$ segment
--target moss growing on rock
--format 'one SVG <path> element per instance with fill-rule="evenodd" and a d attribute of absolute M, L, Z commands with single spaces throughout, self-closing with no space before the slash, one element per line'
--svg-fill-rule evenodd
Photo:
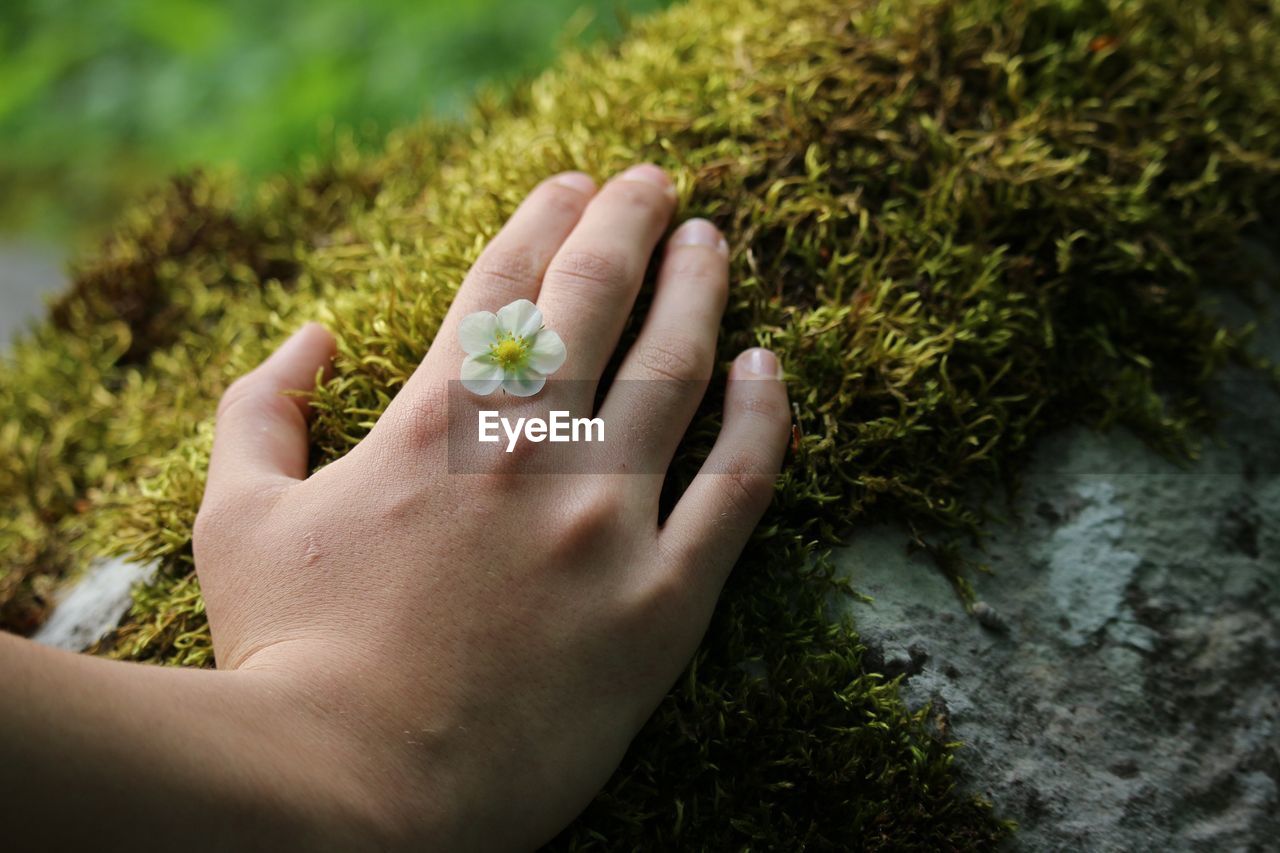
<path fill-rule="evenodd" d="M 797 415 L 794 441 L 773 508 L 736 571 L 702 650 L 641 735 L 606 791 L 554 845 L 564 849 L 958 849 L 987 847 L 1006 832 L 984 804 L 956 791 L 946 726 L 903 708 L 890 681 L 864 671 L 854 630 L 825 617 L 834 583 L 821 552 L 873 513 L 906 520 L 963 589 L 946 537 L 979 531 L 984 492 L 1011 476 L 1031 439 L 1062 423 L 1127 424 L 1167 451 L 1186 452 L 1189 430 L 1205 419 L 1201 386 L 1226 359 L 1242 358 L 1246 329 L 1223 328 L 1203 307 L 1205 284 L 1243 280 L 1239 238 L 1280 196 L 1280 35 L 1270 3 L 1091 0 L 696 0 L 639 24 L 618 48 L 577 53 L 509 98 L 485 98 L 465 127 L 420 127 L 394 136 L 376 157 L 349 153 L 299 178 L 274 181 L 239 203 L 211 178 L 185 178 L 141 206 L 78 274 L 76 289 L 0 371 L 0 615 L 11 629 L 36 623 L 51 581 L 96 554 L 161 560 L 161 574 L 98 653 L 166 663 L 213 664 L 189 549 L 219 391 L 304 320 L 323 319 L 341 341 L 335 378 L 315 396 L 316 464 L 337 458 L 362 438 L 427 349 L 458 282 L 520 198 L 546 173 L 576 167 L 603 177 L 638 159 L 655 159 L 677 176 L 683 216 L 705 215 L 726 231 L 733 249 L 733 287 L 720 354 L 762 342 L 781 353 Z M 718 428 L 716 382 L 672 472 L 673 490 L 691 477 Z"/>

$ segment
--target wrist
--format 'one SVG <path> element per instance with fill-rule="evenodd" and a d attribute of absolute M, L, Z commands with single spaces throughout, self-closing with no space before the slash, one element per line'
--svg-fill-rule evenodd
<path fill-rule="evenodd" d="M 312 647 L 274 650 L 270 656 L 258 656 L 243 669 L 236 671 L 263 717 L 273 721 L 265 738 L 289 765 L 279 778 L 295 780 L 287 793 L 287 813 L 297 817 L 298 826 L 324 826 L 317 843 L 305 844 L 306 849 L 381 850 L 460 849 L 453 842 L 464 819 L 454 796 L 461 786 L 445 776 L 454 763 L 446 760 L 444 744 L 429 732 L 417 730 L 402 712 L 403 698 L 388 694 L 386 677 L 368 681 L 363 674 L 374 670 L 352 657 L 349 649 L 339 655 Z"/>

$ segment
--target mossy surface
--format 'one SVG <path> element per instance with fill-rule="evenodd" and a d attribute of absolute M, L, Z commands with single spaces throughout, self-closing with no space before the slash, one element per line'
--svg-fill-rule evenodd
<path fill-rule="evenodd" d="M 1189 432 L 1204 422 L 1203 384 L 1226 359 L 1243 359 L 1247 329 L 1223 328 L 1204 307 L 1204 287 L 1244 279 L 1240 236 L 1280 198 L 1280 39 L 1273 2 L 1046 0 L 697 0 L 640 23 L 619 47 L 575 54 L 510 97 L 483 99 L 466 125 L 409 129 L 372 157 L 350 152 L 302 177 L 269 183 L 239 199 L 210 177 L 183 178 L 124 218 L 120 232 L 78 271 L 75 289 L 0 371 L 0 619 L 22 631 L 39 621 L 50 583 L 96 554 L 161 560 L 160 576 L 98 653 L 177 665 L 213 664 L 189 547 L 219 392 L 305 319 L 326 321 L 341 341 L 335 378 L 316 395 L 315 464 L 337 458 L 360 440 L 421 359 L 465 270 L 522 196 L 550 171 L 577 167 L 603 177 L 638 159 L 656 160 L 677 176 L 682 216 L 707 215 L 726 231 L 733 249 L 733 289 L 720 346 L 723 359 L 756 342 L 776 348 L 786 366 L 797 426 L 774 506 L 736 570 L 704 645 L 600 797 L 553 846 L 560 849 L 961 849 L 989 847 L 1007 832 L 986 805 L 956 791 L 946 721 L 905 711 L 892 683 L 863 669 L 854 628 L 826 618 L 834 584 L 822 552 L 875 513 L 905 520 L 964 591 L 948 542 L 980 532 L 984 494 L 1013 476 L 1029 441 L 1061 423 L 1128 424 L 1167 452 L 1187 453 Z M 718 429 L 719 391 L 711 391 L 670 477 L 675 491 L 692 475 Z"/>

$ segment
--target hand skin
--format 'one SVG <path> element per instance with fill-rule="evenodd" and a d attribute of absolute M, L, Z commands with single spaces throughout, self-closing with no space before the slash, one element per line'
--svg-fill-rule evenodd
<path fill-rule="evenodd" d="M 464 357 L 455 332 L 461 317 L 527 297 L 567 344 L 568 360 L 555 378 L 598 380 L 619 339 L 648 262 L 675 211 L 675 189 L 660 168 L 640 164 L 598 189 L 587 175 L 567 172 L 539 184 L 486 249 L 464 282 L 429 354 L 366 439 L 348 455 L 307 478 L 307 410 L 301 396 L 332 358 L 334 341 L 320 325 L 306 325 L 258 368 L 232 385 L 221 402 L 206 494 L 196 523 L 194 548 L 219 670 L 187 671 L 102 661 L 0 636 L 0 804 L 7 836 L 44 849 L 153 846 L 161 849 L 532 850 L 567 825 L 605 783 L 632 739 L 688 662 L 703 634 L 726 576 L 768 504 L 785 449 L 790 415 L 780 368 L 771 352 L 749 349 L 732 365 L 723 428 L 704 470 L 659 525 L 660 474 L 523 475 L 499 457 L 483 474 L 449 474 L 446 456 L 447 389 Z M 728 249 L 712 225 L 693 219 L 667 240 L 652 308 L 617 377 L 681 381 L 634 383 L 646 392 L 607 395 L 598 413 L 607 424 L 630 423 L 624 463 L 638 471 L 665 470 L 706 389 L 728 287 Z M 577 414 L 592 409 L 591 382 L 580 382 L 570 404 Z"/>

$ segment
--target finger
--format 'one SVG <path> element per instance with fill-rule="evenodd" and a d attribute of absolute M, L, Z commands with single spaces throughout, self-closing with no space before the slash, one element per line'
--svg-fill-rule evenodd
<path fill-rule="evenodd" d="M 294 334 L 263 363 L 231 385 L 220 400 L 205 498 L 233 499 L 247 489 L 258 488 L 272 481 L 286 482 L 306 477 L 308 457 L 307 401 L 293 393 L 313 390 L 318 371 L 329 369 L 335 348 L 334 337 L 322 326 L 311 322 Z"/>
<path fill-rule="evenodd" d="M 557 331 L 566 344 L 568 357 L 558 377 L 597 381 L 617 343 L 640 286 L 650 257 L 674 210 L 676 194 L 670 179 L 657 165 L 641 164 L 612 179 L 591 201 L 582 217 L 550 263 L 537 301 L 547 327 Z"/>
<path fill-rule="evenodd" d="M 721 432 L 708 459 L 674 509 L 663 528 L 661 540 L 665 553 L 676 555 L 675 564 L 690 570 L 692 582 L 713 600 L 772 498 L 774 485 L 785 452 L 790 422 L 786 390 L 777 359 L 769 350 L 751 349 L 738 356 L 732 368 L 726 394 L 724 420 Z"/>
<path fill-rule="evenodd" d="M 714 225 L 703 219 L 691 219 L 680 226 L 670 237 L 659 274 L 654 300 L 638 337 L 623 362 L 599 413 L 606 423 L 628 423 L 629 454 L 636 457 L 641 471 L 665 471 L 704 394 L 713 368 L 717 336 L 728 293 L 728 245 Z"/>
<path fill-rule="evenodd" d="M 464 354 L 457 341 L 457 330 L 462 318 L 479 311 L 493 312 L 518 299 L 536 300 L 549 263 L 579 221 L 596 190 L 594 179 L 582 172 L 566 172 L 543 181 L 526 197 L 506 224 L 485 248 L 460 287 L 426 360 L 435 375 L 455 380 Z"/>

